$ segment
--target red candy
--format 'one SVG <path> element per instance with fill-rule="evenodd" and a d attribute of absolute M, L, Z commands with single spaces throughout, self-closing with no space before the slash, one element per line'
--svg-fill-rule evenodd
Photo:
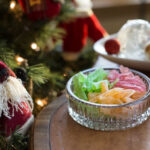
<path fill-rule="evenodd" d="M 130 71 L 128 68 L 121 66 L 120 67 L 120 72 L 122 73 L 120 73 L 116 70 L 112 70 L 108 76 L 108 80 L 112 83 L 113 82 L 117 79 L 119 79 L 119 80 L 115 85 L 115 87 L 119 87 L 127 89 L 133 89 L 133 90 L 142 92 L 146 91 L 146 86 L 144 82 L 139 76 L 135 75 L 131 72 Z"/>
<path fill-rule="evenodd" d="M 108 54 L 118 54 L 120 50 L 120 44 L 118 40 L 116 39 L 110 39 L 106 41 L 104 45 L 105 48 Z"/>

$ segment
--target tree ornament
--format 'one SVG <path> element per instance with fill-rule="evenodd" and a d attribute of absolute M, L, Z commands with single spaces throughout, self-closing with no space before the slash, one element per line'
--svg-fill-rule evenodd
<path fill-rule="evenodd" d="M 39 20 L 46 19 L 50 19 L 58 15 L 60 11 L 61 5 L 59 2 L 56 2 L 52 0 L 18 0 L 24 12 L 29 18 L 30 19 L 34 21 Z"/>
<path fill-rule="evenodd" d="M 76 12 L 76 16 L 71 21 L 62 23 L 59 25 L 66 31 L 66 35 L 64 36 L 63 43 L 63 58 L 68 61 L 72 61 L 76 60 L 79 56 L 81 51 L 85 45 L 87 40 L 87 37 L 90 37 L 93 41 L 97 41 L 97 40 L 102 38 L 107 35 L 107 33 L 100 23 L 97 18 L 93 12 L 91 8 L 92 7 L 92 3 L 91 0 L 74 0 L 73 2 Z"/>
<path fill-rule="evenodd" d="M 27 78 L 27 73 L 25 69 L 23 68 L 16 68 L 15 70 L 17 78 L 19 78 L 24 82 L 26 82 Z"/>
<path fill-rule="evenodd" d="M 28 129 L 33 121 L 33 114 L 32 116 L 33 104 L 32 99 L 30 95 L 28 93 L 19 79 L 17 79 L 15 73 L 10 69 L 2 62 L 0 60 L 0 100 L 1 98 L 0 105 L 0 130 L 1 134 L 3 131 L 5 136 L 10 136 L 12 132 L 16 130 L 17 127 L 19 127 L 18 132 L 23 133 L 25 133 Z"/>

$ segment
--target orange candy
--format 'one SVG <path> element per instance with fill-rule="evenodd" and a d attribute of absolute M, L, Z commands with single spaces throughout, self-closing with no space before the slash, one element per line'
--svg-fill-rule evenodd
<path fill-rule="evenodd" d="M 142 97 L 143 95 L 144 97 L 145 92 L 136 92 L 136 91 L 131 89 L 115 88 L 109 90 L 108 87 L 108 83 L 104 81 L 100 83 L 101 89 L 101 93 L 89 93 L 88 96 L 89 101 L 91 102 L 103 104 L 117 104 L 128 103 L 138 99 Z"/>

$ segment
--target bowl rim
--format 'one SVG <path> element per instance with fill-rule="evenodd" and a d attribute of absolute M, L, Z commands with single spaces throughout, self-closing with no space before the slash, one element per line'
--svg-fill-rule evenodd
<path fill-rule="evenodd" d="M 103 104 L 94 103 L 84 100 L 85 99 L 81 99 L 75 95 L 71 89 L 71 85 L 73 78 L 79 73 L 77 73 L 71 77 L 68 81 L 66 85 L 66 90 L 69 95 L 73 97 L 74 97 L 74 99 L 80 102 L 93 106 L 98 107 L 113 108 L 117 108 L 127 106 L 135 105 L 140 103 L 147 99 L 150 95 L 150 81 L 149 77 L 142 73 L 133 69 L 130 69 L 131 73 L 132 71 L 133 73 L 138 75 L 146 80 L 146 81 L 148 85 L 148 90 L 146 94 L 141 98 L 132 102 L 120 104 L 109 104 L 111 105 Z M 95 70 L 101 67 L 95 67 L 97 68 L 92 68 L 81 71 L 79 72 L 86 73 L 87 73 Z M 106 67 L 102 69 L 107 70 L 119 70 L 119 67 L 106 68 Z"/>

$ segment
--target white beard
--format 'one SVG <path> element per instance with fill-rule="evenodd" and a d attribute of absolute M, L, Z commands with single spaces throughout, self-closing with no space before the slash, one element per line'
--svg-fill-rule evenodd
<path fill-rule="evenodd" d="M 80 10 L 87 10 L 91 9 L 93 5 L 92 4 L 91 0 L 75 0 L 75 2 L 77 5 L 77 9 Z"/>
<path fill-rule="evenodd" d="M 20 109 L 26 107 L 21 103 L 24 102 L 27 106 L 28 104 L 29 110 L 27 111 L 32 111 L 33 109 L 33 102 L 31 97 L 27 91 L 24 87 L 20 79 L 18 79 L 14 77 L 9 76 L 8 79 L 1 84 L 0 85 L 0 118 L 3 112 L 3 115 L 9 118 L 12 118 L 10 117 L 14 116 L 14 110 L 15 108 L 17 112 L 18 110 L 23 113 Z M 12 114 L 10 114 L 9 109 L 10 109 L 8 105 L 9 104 L 10 104 L 12 108 Z"/>

